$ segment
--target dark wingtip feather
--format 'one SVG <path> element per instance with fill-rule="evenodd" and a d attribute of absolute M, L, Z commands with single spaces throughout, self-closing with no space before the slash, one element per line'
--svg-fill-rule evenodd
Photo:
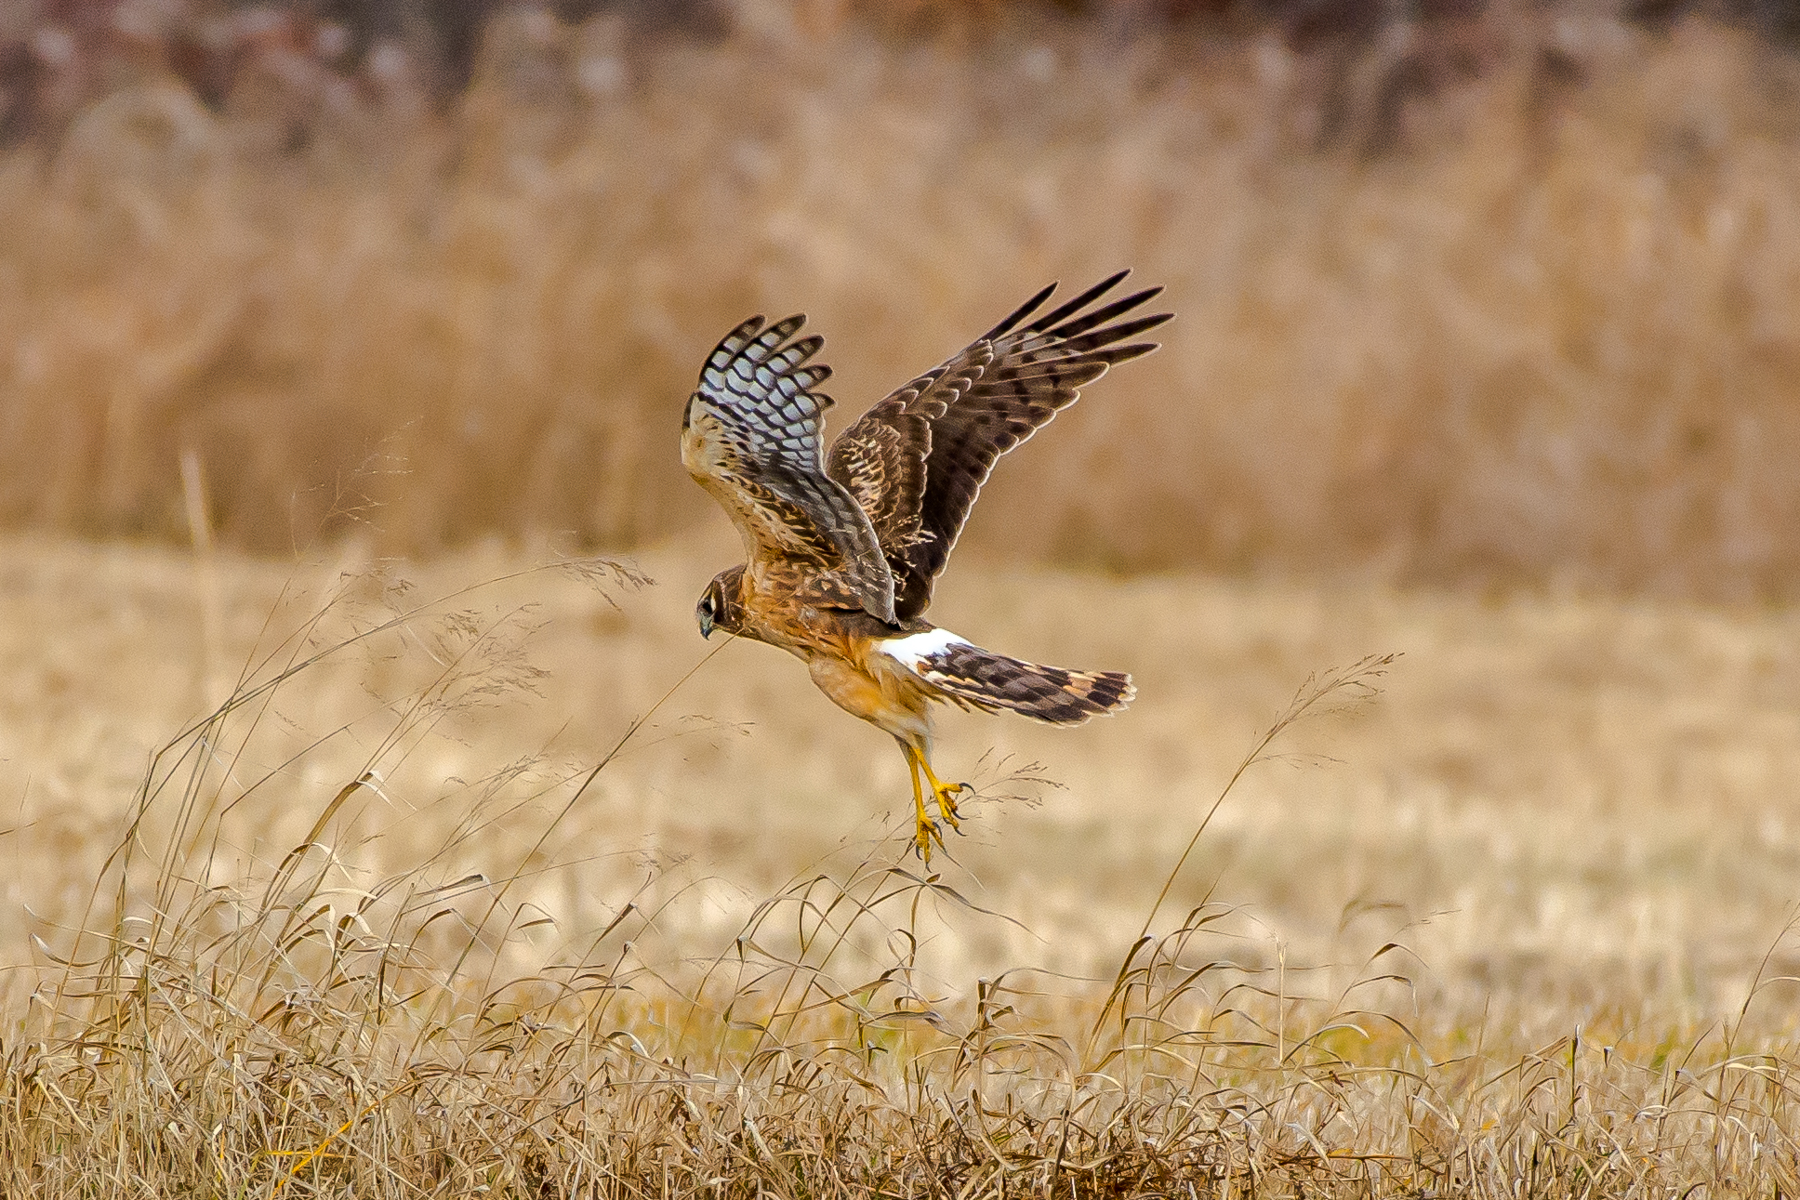
<path fill-rule="evenodd" d="M 1138 307 L 1161 291 L 1159 289 L 1150 289 L 1122 298 L 1046 331 L 1045 336 L 1070 341 Z M 1118 330 L 1110 340 L 1126 336 L 1148 326 L 1129 323 L 1121 323 L 1100 332 L 1107 333 Z M 1152 325 L 1160 323 L 1170 314 L 1155 318 L 1139 318 L 1140 322 L 1147 319 Z"/>
<path fill-rule="evenodd" d="M 1029 332 L 1041 332 L 1050 329 L 1109 291 L 1130 274 L 1130 268 L 1119 271 L 1094 285 L 1049 313 L 1043 315 L 1026 327 Z"/>
<path fill-rule="evenodd" d="M 1165 324 L 1174 314 L 1162 313 L 1134 319 L 1068 338 L 1058 343 L 1059 347 L 1075 353 L 1084 353 L 1093 351 Z"/>
<path fill-rule="evenodd" d="M 1011 331 L 1022 321 L 1038 309 L 1055 291 L 1060 284 L 1054 281 L 1044 287 L 987 333 L 979 340 L 992 340 L 1000 337 Z"/>
<path fill-rule="evenodd" d="M 1104 362 L 1109 366 L 1121 364 L 1147 355 L 1161 348 L 1161 343 L 1151 342 L 1142 342 L 1116 347 L 1110 347 L 1093 353 L 1090 357 Z"/>

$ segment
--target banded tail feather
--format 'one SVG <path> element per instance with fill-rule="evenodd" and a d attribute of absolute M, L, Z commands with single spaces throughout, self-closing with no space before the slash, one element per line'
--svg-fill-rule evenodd
<path fill-rule="evenodd" d="M 1107 671 L 1081 671 L 1030 663 L 983 649 L 942 629 L 933 629 L 924 633 L 881 641 L 881 649 L 955 701 L 987 711 L 1005 709 L 1052 724 L 1080 724 L 1094 716 L 1123 710 L 1136 695 L 1129 674 Z"/>

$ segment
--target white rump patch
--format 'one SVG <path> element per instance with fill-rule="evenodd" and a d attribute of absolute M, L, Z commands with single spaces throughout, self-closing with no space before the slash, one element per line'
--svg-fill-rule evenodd
<path fill-rule="evenodd" d="M 938 628 L 921 633 L 898 638 L 883 639 L 877 644 L 881 651 L 917 673 L 922 661 L 940 654 L 952 646 L 971 646 L 968 641 L 945 629 Z"/>

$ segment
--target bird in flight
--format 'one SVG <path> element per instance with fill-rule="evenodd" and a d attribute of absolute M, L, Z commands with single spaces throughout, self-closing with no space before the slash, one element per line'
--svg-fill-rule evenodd
<path fill-rule="evenodd" d="M 1057 285 L 1046 286 L 984 336 L 874 405 L 824 449 L 821 415 L 834 401 L 816 389 L 832 372 L 813 360 L 824 340 L 800 336 L 803 314 L 768 325 L 757 315 L 732 330 L 708 357 L 681 426 L 685 469 L 725 508 L 743 537 L 747 561 L 717 574 L 695 607 L 702 636 L 721 630 L 785 649 L 808 663 L 813 682 L 837 705 L 893 735 L 908 762 L 916 811 L 915 843 L 924 862 L 941 833 L 926 809 L 926 786 L 944 822 L 959 828 L 956 796 L 969 785 L 943 783 L 931 766 L 932 702 L 991 712 L 1006 709 L 1053 724 L 1074 724 L 1126 706 L 1135 694 L 1129 675 L 1036 665 L 989 651 L 923 619 L 933 587 L 996 460 L 1051 420 L 1109 368 L 1158 348 L 1134 338 L 1170 319 L 1171 313 L 1129 316 L 1162 290 L 1156 287 L 1104 300 L 1129 272 L 1121 271 L 1040 316 Z"/>

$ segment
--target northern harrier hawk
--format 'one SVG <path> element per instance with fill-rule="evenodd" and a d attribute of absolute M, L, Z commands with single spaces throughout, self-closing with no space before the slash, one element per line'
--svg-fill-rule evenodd
<path fill-rule="evenodd" d="M 945 822 L 958 827 L 955 797 L 967 784 L 943 784 L 930 766 L 932 701 L 989 711 L 1008 709 L 1049 723 L 1072 724 L 1124 707 L 1135 695 L 1129 675 L 1035 665 L 987 651 L 922 619 L 934 584 L 996 459 L 1033 434 L 1111 366 L 1151 352 L 1156 344 L 1128 340 L 1169 320 L 1168 312 L 1119 320 L 1162 291 L 1152 288 L 1091 308 L 1127 276 L 1122 271 L 1034 320 L 1055 289 L 1053 283 L 960 353 L 878 402 L 824 450 L 820 416 L 834 401 L 814 389 L 831 375 L 829 366 L 809 362 L 824 342 L 818 335 L 795 339 L 805 320 L 800 314 L 766 327 L 758 315 L 736 327 L 709 356 L 683 418 L 682 457 L 687 470 L 727 511 L 743 535 L 748 562 L 719 573 L 696 605 L 702 635 L 718 629 L 780 647 L 807 661 L 814 683 L 837 705 L 893 735 L 904 752 L 914 786 L 917 847 L 925 861 L 940 833 L 925 809 L 921 773 Z"/>

